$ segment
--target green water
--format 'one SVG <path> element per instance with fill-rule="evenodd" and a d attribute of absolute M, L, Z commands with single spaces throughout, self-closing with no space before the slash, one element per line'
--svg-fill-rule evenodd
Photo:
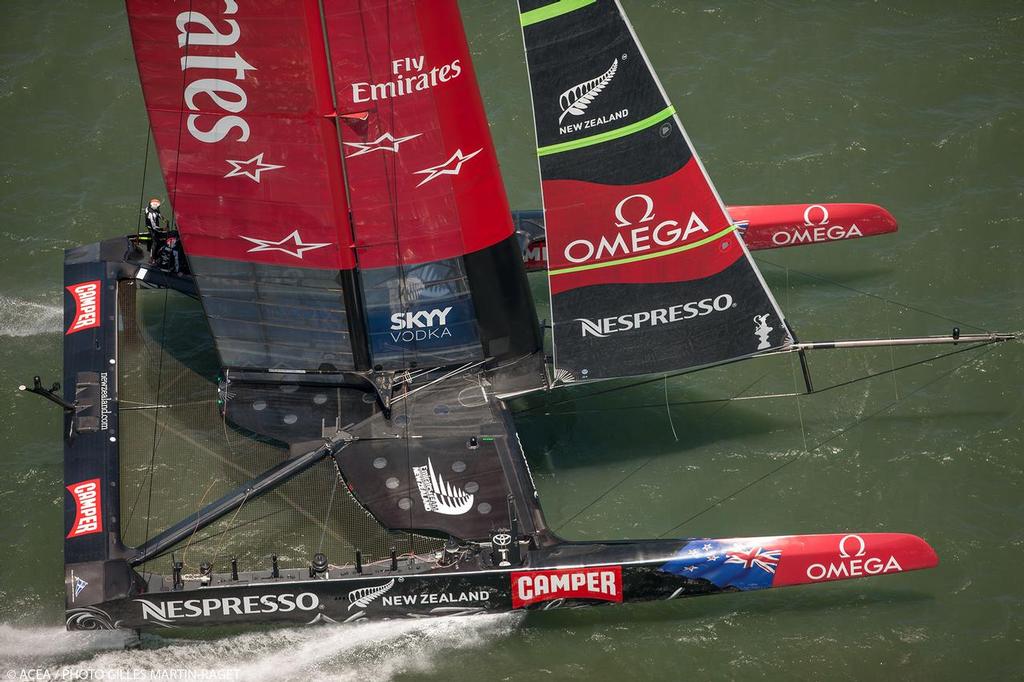
<path fill-rule="evenodd" d="M 960 355 L 812 397 L 691 405 L 681 403 L 793 390 L 795 371 L 788 359 L 763 360 L 588 398 L 596 386 L 519 405 L 519 425 L 550 523 L 568 538 L 596 538 L 896 530 L 918 533 L 934 544 L 942 562 L 936 570 L 862 581 L 631 607 L 508 615 L 465 620 L 253 632 L 197 641 L 150 636 L 142 651 L 120 652 L 117 637 L 62 634 L 62 453 L 58 411 L 14 389 L 37 372 L 48 382 L 60 376 L 62 249 L 135 229 L 140 196 L 163 193 L 153 159 L 143 186 L 147 126 L 121 2 L 5 1 L 0 26 L 0 404 L 5 472 L 0 490 L 0 668 L 69 665 L 87 668 L 230 668 L 244 679 L 366 678 L 626 679 L 1011 679 L 1024 677 L 1024 466 L 1024 346 L 1018 343 Z M 622 0 L 722 197 L 733 204 L 843 200 L 881 203 L 900 220 L 898 235 L 758 254 L 767 279 L 802 339 L 948 332 L 951 326 L 1022 331 L 1024 304 L 1024 4 L 1009 2 L 770 2 L 728 3 Z M 510 198 L 516 207 L 536 207 L 539 197 L 528 90 L 514 2 L 463 0 L 462 6 Z M 817 353 L 811 360 L 819 386 L 935 355 L 929 350 Z M 546 308 L 543 278 L 534 282 L 539 305 Z"/>

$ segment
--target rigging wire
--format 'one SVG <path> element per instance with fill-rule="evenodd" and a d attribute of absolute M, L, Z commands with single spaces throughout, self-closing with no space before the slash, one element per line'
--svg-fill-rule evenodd
<path fill-rule="evenodd" d="M 228 527 L 232 526 L 237 518 L 238 515 L 247 502 L 249 494 L 248 489 L 242 501 L 235 510 L 228 522 Z M 224 538 L 212 555 L 211 565 L 215 566 L 217 559 L 223 550 L 227 538 Z M 194 536 L 199 529 L 198 523 L 196 529 L 192 534 Z M 189 544 L 191 544 L 191 538 L 190 536 Z"/>
<path fill-rule="evenodd" d="M 141 235 L 143 216 L 145 208 L 146 180 L 148 173 L 148 161 L 151 139 L 150 127 L 147 124 L 146 131 L 146 142 L 144 156 L 144 160 L 142 176 L 140 184 L 140 191 L 139 208 L 137 218 L 137 223 L 136 236 Z"/>
<path fill-rule="evenodd" d="M 139 486 L 137 490 L 136 496 L 129 510 L 128 516 L 122 527 L 122 533 L 126 534 L 130 528 L 133 517 L 144 487 L 143 482 Z M 158 375 L 158 385 L 157 392 L 159 397 L 159 383 L 162 376 L 163 346 L 162 345 L 163 337 L 161 337 L 161 344 L 160 357 L 157 364 L 161 368 Z M 151 478 L 154 466 L 154 459 L 156 450 L 155 446 L 152 448 L 148 479 Z M 167 292 L 165 289 L 164 311 L 166 312 L 167 298 Z M 158 403 L 153 408 L 157 410 L 162 406 Z M 149 344 L 144 344 L 144 347 L 148 352 Z M 138 291 L 133 295 L 138 299 Z M 154 420 L 156 420 L 158 415 L 154 415 Z M 148 536 L 148 525 L 147 527 L 147 538 Z M 150 486 L 152 484 L 150 479 Z"/>
<path fill-rule="evenodd" d="M 959 370 L 972 362 L 977 362 L 993 350 L 990 346 L 980 356 L 967 359 L 909 392 L 902 398 L 895 399 L 876 410 L 858 419 L 817 443 L 811 449 L 806 449 L 788 458 L 774 468 L 721 497 L 676 525 L 657 536 L 661 538 L 677 531 L 708 512 L 768 479 L 805 456 L 819 449 L 844 435 L 861 424 L 885 412 Z M 975 350 L 982 347 L 970 347 L 958 351 Z"/>
<path fill-rule="evenodd" d="M 957 325 L 964 326 L 980 331 L 991 331 L 987 328 L 957 320 L 935 312 L 889 299 L 883 296 L 876 294 L 818 275 L 780 265 L 758 256 L 755 261 L 759 264 L 763 263 L 779 269 L 785 269 L 787 273 L 791 270 L 797 274 L 829 284 L 878 300 L 896 305 L 902 308 L 934 317 Z"/>
<path fill-rule="evenodd" d="M 159 441 L 158 432 L 160 422 L 159 417 L 159 407 L 154 411 L 153 442 L 149 467 L 147 478 L 149 482 L 145 530 L 144 535 L 145 539 L 142 549 L 144 553 L 147 549 L 150 538 L 149 534 L 152 508 L 153 480 L 156 454 Z M 167 307 L 169 290 L 165 288 L 161 322 L 161 332 L 160 351 L 157 370 L 156 400 L 159 404 L 163 375 L 163 364 L 166 353 L 165 345 L 167 326 Z"/>
<path fill-rule="evenodd" d="M 888 298 L 884 305 L 884 310 L 887 333 L 890 343 L 892 340 L 892 330 L 889 309 L 889 303 Z M 897 375 L 894 370 L 892 374 L 893 380 L 894 394 L 898 400 L 900 396 Z M 889 346 L 890 363 L 892 368 L 895 369 L 895 348 L 894 344 Z"/>
<path fill-rule="evenodd" d="M 1000 343 L 997 339 L 979 343 L 877 372 L 867 374 L 810 391 L 796 391 L 789 393 L 777 393 L 748 396 L 739 395 L 725 398 L 669 402 L 669 406 L 701 405 L 742 401 L 798 397 L 820 394 L 857 383 L 880 377 L 970 351 Z M 648 409 L 665 407 L 665 403 L 645 403 L 593 409 L 552 412 L 547 413 L 543 416 L 567 416 L 579 414 L 598 413 L 639 409 Z M 519 417 L 531 410 L 525 410 L 515 416 Z"/>
<path fill-rule="evenodd" d="M 324 540 L 326 535 L 327 527 L 328 522 L 329 522 L 334 499 L 339 485 L 342 485 L 342 482 L 339 469 L 332 489 L 327 508 L 322 525 L 320 538 L 318 543 L 317 552 L 318 553 L 322 552 Z"/>
<path fill-rule="evenodd" d="M 807 447 L 807 440 L 805 424 L 803 418 L 801 401 L 798 397 L 796 400 L 797 412 L 801 429 L 801 436 L 805 451 Z M 795 360 L 792 353 L 790 355 L 790 369 L 793 379 L 794 393 L 799 392 L 799 387 L 796 370 L 794 366 Z M 787 307 L 790 307 L 791 296 L 790 273 L 788 266 L 786 269 L 786 297 Z M 804 380 L 805 380 L 807 389 L 812 388 L 806 374 Z M 806 364 L 801 355 L 802 367 L 806 368 Z"/>
<path fill-rule="evenodd" d="M 413 301 L 408 300 L 411 294 L 418 298 L 419 292 L 409 292 L 409 270 L 402 252 L 400 240 L 400 226 L 397 158 L 389 159 L 384 156 L 382 160 L 386 167 L 390 161 L 391 172 L 386 174 L 391 202 L 391 209 L 396 262 L 399 276 L 398 291 L 399 298 L 405 310 L 411 309 Z M 411 443 L 408 424 L 410 408 L 407 402 L 402 406 L 406 423 L 403 429 L 406 464 L 406 471 L 412 472 Z M 392 64 L 395 57 L 392 36 L 392 26 L 391 3 L 387 3 L 384 9 L 386 27 L 388 63 Z M 396 105 L 393 99 L 388 101 L 387 114 L 391 131 L 396 130 Z M 408 358 L 409 351 L 402 348 L 403 366 L 410 367 L 410 362 Z M 407 399 L 412 393 L 407 383 L 401 387 L 403 397 Z M 413 527 L 413 505 L 408 508 L 409 528 Z M 413 534 L 411 530 L 407 533 L 410 551 L 413 546 Z M 397 399 L 392 397 L 392 410 Z M 364 41 L 368 35 L 364 27 Z M 365 15 L 361 10 L 361 17 Z"/>
<path fill-rule="evenodd" d="M 651 378 L 612 387 L 578 396 L 574 396 L 553 402 L 550 401 L 551 390 L 545 392 L 545 403 L 526 408 L 516 412 L 516 417 L 525 416 L 540 410 L 550 410 L 550 408 L 565 404 L 572 403 L 606 394 L 646 385 L 665 379 L 678 377 L 705 370 L 710 367 L 701 366 L 655 376 Z M 714 365 L 716 367 L 723 366 L 750 359 L 748 356 L 734 359 Z M 545 414 L 573 414 L 580 413 L 580 410 L 562 413 L 555 413 L 545 412 Z"/>
<path fill-rule="evenodd" d="M 667 376 L 664 379 L 664 402 L 666 411 L 666 415 L 669 423 L 674 440 L 678 443 L 679 439 L 675 426 L 670 407 L 668 388 L 668 381 Z"/>
<path fill-rule="evenodd" d="M 185 105 L 187 73 L 187 69 L 182 67 L 181 96 L 179 103 L 179 117 L 175 155 L 174 175 L 173 188 L 171 192 L 171 205 L 172 211 L 176 211 L 176 196 L 178 188 L 178 179 L 181 163 L 181 145 L 185 112 Z M 185 28 L 184 56 L 182 60 L 183 65 L 188 64 L 189 49 L 191 45 L 191 31 Z M 187 16 L 192 18 L 193 0 L 189 0 L 188 12 Z"/>
<path fill-rule="evenodd" d="M 571 516 L 554 529 L 557 532 L 568 525 L 595 505 L 651 463 L 657 459 L 654 455 L 646 459 L 631 471 L 608 488 L 602 493 Z M 752 388 L 763 380 L 767 376 L 767 372 L 755 380 L 739 391 L 736 395 L 741 395 Z M 718 414 L 728 406 L 728 403 L 722 405 L 708 416 L 708 419 Z"/>
<path fill-rule="evenodd" d="M 202 537 L 192 542 L 192 547 L 197 546 L 215 538 L 225 534 L 253 524 L 275 515 L 285 512 L 286 508 L 280 508 L 239 523 L 233 526 L 229 526 L 218 531 Z M 176 551 L 177 545 L 153 556 L 150 560 L 151 561 L 161 558 Z"/>
<path fill-rule="evenodd" d="M 795 358 L 790 353 L 790 368 L 794 386 L 794 393 L 798 395 L 795 400 L 801 431 L 802 442 L 805 450 L 807 449 L 807 437 L 805 424 L 802 409 L 802 404 L 799 395 L 799 388 L 798 377 L 795 365 Z"/>
<path fill-rule="evenodd" d="M 184 566 L 188 566 L 187 561 L 187 553 L 192 543 L 192 540 L 195 536 L 198 529 L 198 521 L 196 529 L 190 536 L 182 552 L 182 563 Z M 197 507 L 202 510 L 206 499 L 216 482 L 214 479 L 207 487 Z"/>
<path fill-rule="evenodd" d="M 165 355 L 164 342 L 166 338 L 167 306 L 169 290 L 165 289 L 161 325 L 161 339 L 156 392 L 153 443 L 148 474 L 149 486 L 143 552 L 148 547 L 150 522 L 152 508 L 153 476 L 156 452 L 159 442 L 158 436 L 160 392 L 163 375 L 163 360 Z M 185 111 L 185 90 L 188 70 L 183 68 L 182 73 L 180 106 L 176 146 L 174 181 L 171 200 L 172 210 L 174 210 L 180 165 L 180 153 Z M 137 234 L 141 233 L 141 213 L 144 207 L 145 187 L 150 141 L 149 129 L 147 132 L 147 137 L 140 204 L 140 213 Z M 186 29 L 183 64 L 187 62 L 189 52 L 191 32 Z M 128 525 L 131 522 L 141 491 L 141 487 L 129 513 Z M 193 0 L 189 0 L 188 17 L 192 14 Z"/>
<path fill-rule="evenodd" d="M 756 260 L 758 264 L 764 263 L 782 271 L 786 274 L 787 299 L 790 290 L 789 275 L 791 271 L 802 276 L 829 284 L 908 310 L 931 316 L 961 326 L 984 332 L 991 331 L 987 328 L 959 320 L 922 308 L 890 299 L 822 276 L 795 269 L 758 257 Z M 546 401 L 542 404 L 525 408 L 517 412 L 516 416 L 525 416 L 542 410 L 549 414 L 569 414 L 582 413 L 578 410 L 570 413 L 549 413 L 550 409 L 566 403 L 572 403 L 610 393 L 646 385 L 659 380 L 678 377 L 709 368 L 703 367 L 689 368 L 657 377 L 642 380 L 552 402 L 550 398 L 550 392 L 546 392 Z M 722 366 L 749 359 L 745 356 L 714 365 Z M 888 332 L 891 339 L 891 330 L 887 314 L 886 318 Z M 790 394 L 783 394 L 779 396 L 775 395 L 764 397 L 782 397 Z M 893 360 L 895 352 L 893 349 L 890 353 Z M 695 404 L 693 403 L 672 403 L 676 404 Z M 864 378 L 872 378 L 872 374 Z M 944 357 L 940 355 L 936 359 Z"/>

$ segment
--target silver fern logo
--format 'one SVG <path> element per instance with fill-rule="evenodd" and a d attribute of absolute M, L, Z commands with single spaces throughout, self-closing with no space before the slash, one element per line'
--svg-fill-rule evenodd
<path fill-rule="evenodd" d="M 473 507 L 474 496 L 444 480 L 433 468 L 430 458 L 425 466 L 413 467 L 414 476 L 426 510 L 446 515 L 462 515 Z"/>
<path fill-rule="evenodd" d="M 558 121 L 560 125 L 567 115 L 582 116 L 590 105 L 613 79 L 617 72 L 620 60 L 616 58 L 610 68 L 600 76 L 576 85 L 562 93 L 559 99 L 559 104 L 562 111 Z"/>
<path fill-rule="evenodd" d="M 575 375 L 569 370 L 562 368 L 557 368 L 554 373 L 554 382 L 557 384 L 571 383 L 576 381 Z"/>
<path fill-rule="evenodd" d="M 349 611 L 357 607 L 361 609 L 367 608 L 372 602 L 379 598 L 393 588 L 396 580 L 392 579 L 381 585 L 356 589 L 349 592 L 347 598 L 350 603 L 348 609 Z"/>

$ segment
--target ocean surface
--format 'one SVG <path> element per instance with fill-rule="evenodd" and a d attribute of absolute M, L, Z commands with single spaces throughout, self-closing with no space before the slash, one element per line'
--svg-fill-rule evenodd
<path fill-rule="evenodd" d="M 517 420 L 549 521 L 564 536 L 578 539 L 748 535 L 888 530 L 918 533 L 934 544 L 942 563 L 934 570 L 866 580 L 638 606 L 332 627 L 144 636 L 141 649 L 122 651 L 122 634 L 63 632 L 62 444 L 59 410 L 16 389 L 38 373 L 47 384 L 61 377 L 61 252 L 69 246 L 135 231 L 141 198 L 164 193 L 152 153 L 146 162 L 148 130 L 123 5 L 119 0 L 5 0 L 0 21 L 0 478 L 0 675 L 137 670 L 161 680 L 168 670 L 205 671 L 247 680 L 396 679 L 1006 680 L 1024 678 L 1024 346 L 1012 343 L 946 357 L 810 397 L 702 402 L 793 391 L 800 378 L 790 358 L 760 360 L 637 386 L 576 388 L 517 405 Z M 1024 331 L 1024 8 L 1020 2 L 706 1 L 622 0 L 705 164 L 728 204 L 863 201 L 882 204 L 900 220 L 898 235 L 758 253 L 764 275 L 803 340 L 995 330 Z M 513 0 L 462 0 L 465 19 L 510 199 L 519 209 L 539 206 L 539 192 L 527 79 Z M 810 359 L 817 385 L 824 386 L 937 356 L 949 348 L 815 352 Z M 547 313 L 543 276 L 532 282 L 543 316 Z"/>

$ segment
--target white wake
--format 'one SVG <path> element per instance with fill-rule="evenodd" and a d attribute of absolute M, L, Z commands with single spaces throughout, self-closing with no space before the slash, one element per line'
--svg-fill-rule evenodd
<path fill-rule="evenodd" d="M 44 304 L 20 299 L 0 294 L 0 337 L 25 337 L 46 334 L 56 334 L 61 332 L 62 328 L 63 308 L 58 305 Z"/>
<path fill-rule="evenodd" d="M 521 619 L 521 613 L 448 618 L 431 618 L 263 630 L 215 639 L 197 640 L 173 639 L 165 635 L 143 635 L 142 648 L 122 650 L 125 633 L 67 633 L 58 628 L 16 628 L 0 624 L 0 669 L 46 668 L 54 679 L 90 679 L 75 671 L 96 677 L 104 674 L 109 678 L 114 671 L 133 671 L 131 679 L 168 679 L 166 670 L 201 671 L 210 679 L 283 682 L 287 680 L 387 680 L 404 673 L 425 673 L 456 652 L 481 648 L 515 630 Z"/>

